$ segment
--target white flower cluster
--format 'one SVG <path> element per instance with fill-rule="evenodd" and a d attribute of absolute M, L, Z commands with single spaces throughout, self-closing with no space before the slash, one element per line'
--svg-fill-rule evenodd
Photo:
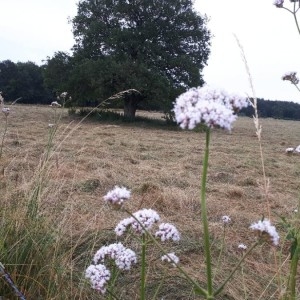
<path fill-rule="evenodd" d="M 253 223 L 249 228 L 255 231 L 259 234 L 259 237 L 265 238 L 266 236 L 268 241 L 271 240 L 274 246 L 277 246 L 279 243 L 279 235 L 276 230 L 275 226 L 271 225 L 270 221 L 267 219 L 266 219 L 262 221 L 261 220 L 256 223 Z"/>
<path fill-rule="evenodd" d="M 124 247 L 122 243 L 113 243 L 115 244 L 111 244 L 108 246 L 104 246 L 99 249 L 94 256 L 93 260 L 96 265 L 99 262 L 103 263 L 105 258 L 105 256 L 107 256 L 115 261 L 116 266 L 120 269 L 125 270 L 130 270 L 132 264 L 136 263 L 137 261 L 136 255 L 135 252 L 128 248 Z"/>
<path fill-rule="evenodd" d="M 10 108 L 6 107 L 4 107 L 3 106 L 2 111 L 5 116 L 8 116 L 10 112 Z"/>
<path fill-rule="evenodd" d="M 126 231 L 129 226 L 137 233 L 144 233 L 146 229 L 147 231 L 150 230 L 154 223 L 159 222 L 160 218 L 157 212 L 151 209 L 143 209 L 138 211 L 133 214 L 134 217 L 127 218 L 123 220 L 116 226 L 115 231 L 118 236 L 120 236 Z"/>
<path fill-rule="evenodd" d="M 224 224 L 227 224 L 231 222 L 231 218 L 229 216 L 225 215 L 224 216 L 223 215 L 221 219 Z"/>
<path fill-rule="evenodd" d="M 68 94 L 67 92 L 62 92 L 59 97 L 64 98 L 66 98 Z"/>
<path fill-rule="evenodd" d="M 238 249 L 242 250 L 242 251 L 247 249 L 247 246 L 244 244 L 242 243 L 238 245 Z"/>
<path fill-rule="evenodd" d="M 178 231 L 174 225 L 167 223 L 163 223 L 159 225 L 159 229 L 155 234 L 156 237 L 160 237 L 161 241 L 163 241 L 163 242 L 167 240 L 179 241 L 180 239 L 180 235 Z"/>
<path fill-rule="evenodd" d="M 194 129 L 198 124 L 202 123 L 211 128 L 216 127 L 225 128 L 223 129 L 231 130 L 232 123 L 237 119 L 236 112 L 249 105 L 247 98 L 241 96 L 228 94 L 224 90 L 214 89 L 206 86 L 201 88 L 193 88 L 184 93 L 177 98 L 174 107 L 175 119 L 182 129 L 183 128 Z"/>
<path fill-rule="evenodd" d="M 107 283 L 109 280 L 111 275 L 109 270 L 103 265 L 101 264 L 97 264 L 99 265 L 91 265 L 87 268 L 85 273 L 85 277 L 90 280 L 91 285 L 93 289 L 100 291 L 103 295 L 106 291 L 106 287 Z"/>
<path fill-rule="evenodd" d="M 53 101 L 50 106 L 54 108 L 56 108 L 61 107 L 61 103 L 60 105 L 57 101 Z"/>
<path fill-rule="evenodd" d="M 277 7 L 279 8 L 283 7 L 284 0 L 274 0 L 273 4 Z"/>
<path fill-rule="evenodd" d="M 299 82 L 299 78 L 297 76 L 297 72 L 292 71 L 290 72 L 285 73 L 282 77 L 282 80 L 287 80 L 291 82 L 293 84 L 298 84 Z"/>
<path fill-rule="evenodd" d="M 170 253 L 166 254 L 168 255 L 164 255 L 161 257 L 162 261 L 172 262 L 172 264 L 175 268 L 176 264 L 180 263 L 179 262 L 179 259 L 175 254 L 174 252 Z"/>
<path fill-rule="evenodd" d="M 129 199 L 131 194 L 129 190 L 124 187 L 115 186 L 113 190 L 109 191 L 104 197 L 104 200 L 114 205 L 121 206 L 124 202 L 124 201 Z"/>

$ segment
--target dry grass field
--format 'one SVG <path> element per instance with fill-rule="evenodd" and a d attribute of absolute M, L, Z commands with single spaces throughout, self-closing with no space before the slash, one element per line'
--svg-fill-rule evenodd
<path fill-rule="evenodd" d="M 53 109 L 49 107 L 16 105 L 11 107 L 11 113 L 8 118 L 8 129 L 0 162 L 0 204 L 0 260 L 29 299 L 102 299 L 84 279 L 84 270 L 90 263 L 94 253 L 101 246 L 116 240 L 113 229 L 126 215 L 121 211 L 113 211 L 103 200 L 103 196 L 116 185 L 124 186 L 132 191 L 132 198 L 126 205 L 133 212 L 142 208 L 152 208 L 160 214 L 162 220 L 174 224 L 181 233 L 181 241 L 174 245 L 170 245 L 179 257 L 181 266 L 194 278 L 200 282 L 205 282 L 205 268 L 199 199 L 201 170 L 204 151 L 205 136 L 204 132 L 184 131 L 177 128 L 154 126 L 147 122 L 130 123 L 112 122 L 99 122 L 87 119 L 81 123 L 79 118 L 70 116 L 64 111 L 54 138 L 49 145 L 49 123 L 53 123 Z M 263 176 L 258 142 L 252 118 L 239 117 L 231 133 L 220 130 L 213 130 L 212 135 L 207 188 L 207 200 L 213 262 L 215 268 L 222 248 L 222 253 L 214 280 L 216 285 L 222 282 L 241 256 L 237 244 L 243 243 L 249 246 L 256 240 L 248 225 L 267 215 L 267 200 L 263 190 Z M 300 196 L 300 155 L 285 155 L 285 148 L 300 145 L 300 122 L 283 120 L 261 119 L 266 176 L 270 182 L 268 195 L 272 216 L 281 237 L 280 245 L 276 251 L 267 245 L 256 248 L 243 264 L 218 299 L 280 299 L 287 279 L 289 245 L 285 240 L 286 233 L 281 225 L 279 215 L 291 220 L 299 219 L 299 214 L 294 212 L 298 207 Z M 197 299 L 187 281 L 183 279 L 175 268 L 160 263 L 158 249 L 149 252 L 147 283 L 147 296 L 151 299 Z M 121 299 L 138 299 L 139 275 L 137 267 L 119 278 L 117 285 Z M 38 219 L 27 221 L 29 199 L 35 199 L 38 206 Z M 0 294 L 6 299 L 16 299 L 4 281 L 0 279 Z M 226 227 L 224 248 L 222 242 L 224 229 L 221 220 L 222 215 L 229 215 L 233 221 Z M 0 129 L 2 135 L 5 120 L 3 116 L 0 120 Z M 155 291 L 162 280 L 164 283 L 155 297 Z M 28 236 L 32 237 L 30 244 L 22 245 Z M 130 242 L 134 249 L 136 242 Z M 30 248 L 36 249 L 32 255 Z"/>

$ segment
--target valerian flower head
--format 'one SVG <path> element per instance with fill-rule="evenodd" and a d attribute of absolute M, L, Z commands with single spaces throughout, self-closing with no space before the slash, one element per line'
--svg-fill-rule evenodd
<path fill-rule="evenodd" d="M 132 223 L 134 220 L 131 216 L 130 218 L 126 218 L 119 222 L 117 226 L 115 228 L 115 230 L 114 230 L 117 235 L 120 236 L 124 234 L 128 228 Z"/>
<path fill-rule="evenodd" d="M 180 239 L 180 235 L 178 231 L 174 225 L 167 223 L 163 223 L 159 225 L 159 229 L 155 234 L 156 237 L 160 237 L 161 241 L 163 241 L 163 242 L 167 240 L 179 241 Z"/>
<path fill-rule="evenodd" d="M 56 108 L 61 107 L 61 103 L 60 105 L 57 101 L 53 101 L 53 103 L 52 101 L 50 106 L 54 108 Z"/>
<path fill-rule="evenodd" d="M 282 77 L 282 80 L 287 80 L 291 82 L 293 84 L 298 84 L 299 82 L 299 78 L 296 76 L 297 72 L 295 72 L 291 71 L 293 72 L 289 72 L 285 73 Z"/>
<path fill-rule="evenodd" d="M 2 113 L 6 116 L 8 116 L 10 112 L 10 108 L 7 107 L 3 107 L 2 109 Z"/>
<path fill-rule="evenodd" d="M 236 95 L 229 95 L 223 90 L 214 89 L 206 86 L 201 88 L 193 88 L 184 93 L 177 98 L 174 107 L 175 119 L 182 129 L 183 128 L 194 129 L 197 125 L 202 123 L 211 128 L 216 127 L 225 128 L 223 129 L 231 130 L 232 123 L 237 119 L 236 113 L 242 108 L 248 106 L 247 98 Z"/>
<path fill-rule="evenodd" d="M 135 252 L 128 248 L 124 247 L 122 243 L 116 243 L 105 246 L 104 246 L 99 249 L 94 256 L 93 261 L 96 265 L 98 262 L 103 263 L 106 256 L 115 261 L 116 266 L 120 269 L 124 270 L 128 270 L 130 269 L 132 264 L 137 262 L 137 260 Z"/>
<path fill-rule="evenodd" d="M 137 260 L 136 253 L 132 250 L 128 248 L 125 249 L 119 253 L 115 260 L 115 262 L 118 268 L 122 270 L 130 270 L 132 264 L 138 263 L 137 262 Z"/>
<path fill-rule="evenodd" d="M 171 262 L 174 267 L 179 263 L 179 259 L 175 254 L 174 252 L 170 253 L 166 254 L 168 255 L 164 255 L 161 257 L 162 261 L 164 261 Z"/>
<path fill-rule="evenodd" d="M 138 211 L 133 214 L 134 217 L 132 217 L 126 218 L 119 222 L 115 229 L 116 234 L 119 236 L 123 235 L 125 232 L 129 227 L 135 232 L 139 234 L 141 234 L 145 232 L 145 230 L 150 230 L 152 227 L 154 223 L 158 222 L 160 218 L 157 212 L 151 209 L 143 209 Z"/>
<path fill-rule="evenodd" d="M 279 235 L 276 230 L 275 226 L 271 225 L 270 221 L 267 219 L 266 219 L 262 221 L 261 220 L 256 223 L 253 223 L 250 227 L 250 229 L 254 230 L 257 233 L 258 237 L 265 241 L 269 242 L 271 241 L 274 246 L 277 246 L 279 243 Z"/>
<path fill-rule="evenodd" d="M 122 206 L 125 200 L 128 200 L 130 197 L 130 191 L 124 187 L 115 186 L 113 190 L 109 191 L 104 197 L 104 200 L 116 206 Z"/>
<path fill-rule="evenodd" d="M 225 215 L 224 216 L 223 215 L 221 219 L 224 224 L 227 224 L 231 222 L 231 218 L 229 216 Z"/>
<path fill-rule="evenodd" d="M 131 225 L 134 231 L 138 233 L 144 233 L 146 229 L 147 231 L 151 229 L 154 224 L 160 220 L 160 218 L 157 212 L 151 209 L 143 209 L 134 213 L 133 216 L 135 217 Z"/>
<path fill-rule="evenodd" d="M 284 0 L 274 0 L 273 4 L 277 7 L 280 8 L 284 7 L 283 6 Z"/>
<path fill-rule="evenodd" d="M 91 285 L 94 290 L 100 291 L 103 295 L 106 291 L 106 287 L 107 283 L 109 280 L 111 275 L 109 270 L 103 265 L 101 264 L 97 264 L 99 265 L 91 265 L 87 268 L 85 273 L 85 277 L 90 280 Z"/>

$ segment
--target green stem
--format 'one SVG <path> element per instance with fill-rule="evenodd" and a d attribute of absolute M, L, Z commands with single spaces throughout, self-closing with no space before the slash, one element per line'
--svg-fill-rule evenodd
<path fill-rule="evenodd" d="M 299 255 L 300 249 L 299 245 L 298 245 L 292 257 L 291 264 L 291 268 L 289 282 L 289 292 L 290 296 L 287 299 L 296 300 L 296 284 L 297 270 L 299 259 Z"/>
<path fill-rule="evenodd" d="M 220 264 L 220 260 L 222 255 L 225 242 L 225 234 L 226 230 L 226 226 L 224 223 L 223 230 L 223 235 L 221 247 L 217 262 L 217 266 L 215 271 L 213 279 L 214 279 L 219 269 Z"/>
<path fill-rule="evenodd" d="M 146 235 L 144 232 L 142 235 L 142 245 L 141 262 L 141 281 L 140 294 L 140 298 L 141 300 L 145 300 L 145 285 L 146 277 L 145 279 L 146 271 Z"/>
<path fill-rule="evenodd" d="M 117 269 L 116 265 L 113 266 L 112 275 L 112 280 L 110 284 L 110 289 L 108 289 L 109 295 L 109 300 L 112 300 L 114 297 L 114 299 L 118 299 L 114 294 L 114 287 L 119 274 L 119 270 Z"/>
<path fill-rule="evenodd" d="M 207 174 L 208 166 L 209 150 L 210 134 L 210 130 L 211 129 L 207 128 L 206 133 L 206 141 L 205 152 L 204 156 L 203 167 L 201 183 L 201 215 L 204 233 L 204 246 L 206 262 L 207 285 L 208 298 L 209 297 L 213 296 L 212 274 L 211 258 L 210 249 L 210 244 L 207 213 L 206 202 L 206 188 Z"/>
<path fill-rule="evenodd" d="M 245 254 L 235 267 L 231 272 L 227 278 L 218 289 L 214 292 L 214 296 L 216 296 L 221 293 L 221 292 L 225 286 L 232 277 L 242 263 L 245 259 L 252 251 L 256 246 L 260 244 L 259 240 L 258 242 L 254 243 Z"/>
<path fill-rule="evenodd" d="M 183 269 L 174 261 L 173 260 L 164 249 L 151 233 L 149 233 L 142 223 L 129 211 L 125 209 L 124 210 L 125 212 L 136 220 L 139 224 L 147 235 L 151 240 L 164 254 L 165 255 L 167 255 L 171 262 L 175 264 L 176 267 L 185 277 L 193 286 L 200 294 L 206 297 L 207 297 L 208 294 L 206 290 L 201 287 L 198 283 L 189 276 L 187 272 Z"/>

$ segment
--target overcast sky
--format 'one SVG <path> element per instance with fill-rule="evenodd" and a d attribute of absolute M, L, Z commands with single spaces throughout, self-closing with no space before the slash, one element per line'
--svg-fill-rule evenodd
<path fill-rule="evenodd" d="M 300 102 L 300 93 L 288 82 L 281 80 L 281 76 L 288 71 L 298 71 L 300 76 L 299 54 L 300 50 L 300 36 L 297 31 L 294 23 L 293 16 L 286 11 L 275 7 L 272 0 L 195 0 L 195 9 L 211 18 L 208 25 L 213 35 L 211 53 L 208 65 L 203 72 L 205 81 L 209 84 L 221 87 L 231 92 L 245 93 L 252 95 L 239 48 L 233 34 L 238 37 L 244 49 L 253 79 L 256 96 L 274 100 L 287 100 Z M 72 26 L 68 22 L 68 17 L 76 16 L 77 0 L 0 0 L 0 61 L 9 59 L 15 62 L 20 61 L 33 61 L 40 65 L 47 56 L 52 56 L 55 51 L 70 51 L 74 42 L 71 30 Z M 290 2 L 286 0 L 286 5 L 291 6 Z"/>

